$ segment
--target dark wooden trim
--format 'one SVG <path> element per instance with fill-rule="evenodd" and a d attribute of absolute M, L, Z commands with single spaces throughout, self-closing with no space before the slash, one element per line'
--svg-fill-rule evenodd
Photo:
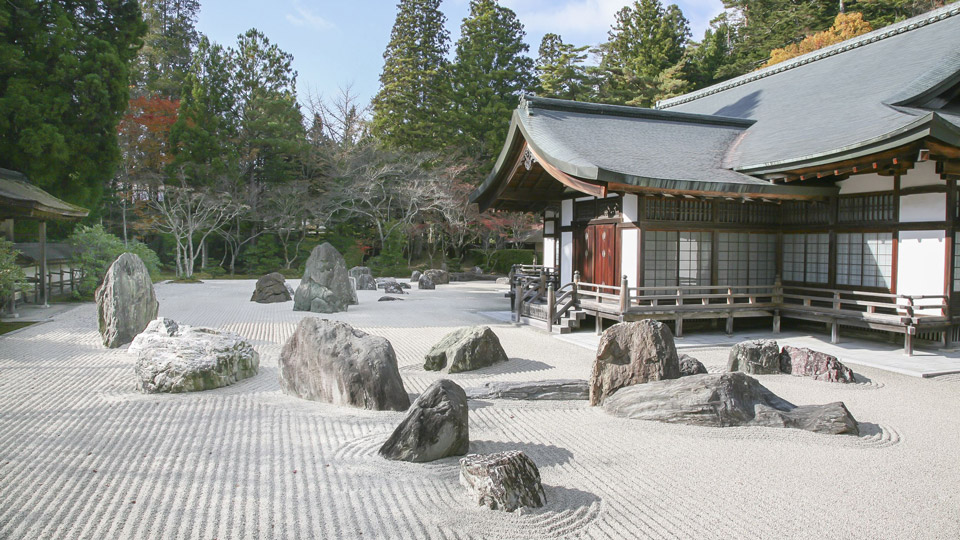
<path fill-rule="evenodd" d="M 638 223 L 634 222 L 619 222 L 618 225 L 618 230 L 631 229 L 635 229 L 640 230 L 641 228 Z"/>
<path fill-rule="evenodd" d="M 525 142 L 526 148 L 533 156 L 545 171 L 558 181 L 563 184 L 586 195 L 590 195 L 602 198 L 606 198 L 608 187 L 605 185 L 593 184 L 569 175 L 561 171 L 546 161 L 531 147 L 527 146 Z"/>
<path fill-rule="evenodd" d="M 896 190 L 881 190 L 880 191 L 864 192 L 852 193 L 840 194 L 836 197 L 842 199 L 845 198 L 854 198 L 866 196 L 896 195 Z"/>
<path fill-rule="evenodd" d="M 702 198 L 724 198 L 747 199 L 790 200 L 821 200 L 827 198 L 819 195 L 814 196 L 808 195 L 787 194 L 777 193 L 760 193 L 752 194 L 729 192 L 690 190 L 683 190 L 659 188 L 650 188 L 618 183 L 608 183 L 607 188 L 611 191 L 615 191 L 627 193 L 658 195 L 690 195 Z"/>
<path fill-rule="evenodd" d="M 899 241 L 899 231 L 893 233 L 892 257 L 891 280 L 891 285 L 890 292 L 893 294 L 897 294 L 898 286 L 898 263 Z"/>
<path fill-rule="evenodd" d="M 947 186 L 945 185 L 936 185 L 914 186 L 899 189 L 899 196 L 903 196 L 933 193 L 947 193 Z"/>

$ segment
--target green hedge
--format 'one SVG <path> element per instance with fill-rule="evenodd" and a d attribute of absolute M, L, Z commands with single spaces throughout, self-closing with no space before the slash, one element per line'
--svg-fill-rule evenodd
<path fill-rule="evenodd" d="M 498 250 L 491 255 L 489 267 L 486 270 L 492 273 L 508 274 L 514 264 L 533 264 L 537 254 L 536 250 L 524 249 L 507 249 L 503 250 Z"/>

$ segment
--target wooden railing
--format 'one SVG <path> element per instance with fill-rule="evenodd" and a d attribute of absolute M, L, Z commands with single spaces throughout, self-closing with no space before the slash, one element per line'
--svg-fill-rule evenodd
<path fill-rule="evenodd" d="M 898 328 L 905 334 L 905 349 L 912 354 L 912 338 L 918 326 L 949 324 L 951 320 L 949 298 L 944 295 L 909 295 L 781 285 L 709 285 L 629 287 L 625 276 L 619 286 L 582 282 L 576 272 L 573 281 L 555 290 L 545 277 L 525 279 L 516 289 L 522 293 L 517 307 L 517 321 L 522 314 L 534 315 L 529 308 L 524 312 L 523 305 L 539 304 L 538 310 L 550 329 L 571 309 L 584 309 L 595 312 L 596 316 L 623 320 L 627 317 L 666 315 L 676 321 L 676 334 L 681 336 L 683 318 L 727 317 L 727 331 L 731 333 L 734 316 L 756 316 L 762 314 L 774 314 L 774 331 L 779 331 L 781 310 L 794 317 L 832 322 L 832 340 L 838 341 L 839 322 L 859 321 L 891 330 Z"/>

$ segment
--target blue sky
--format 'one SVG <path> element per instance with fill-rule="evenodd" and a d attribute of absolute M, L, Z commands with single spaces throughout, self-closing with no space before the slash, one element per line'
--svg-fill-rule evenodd
<path fill-rule="evenodd" d="M 383 63 L 382 57 L 395 17 L 397 0 L 275 0 L 268 2 L 260 0 L 203 0 L 197 28 L 215 41 L 227 45 L 235 44 L 237 35 L 253 27 L 258 28 L 284 50 L 294 55 L 294 66 L 298 73 L 298 91 L 303 102 L 308 92 L 327 96 L 335 94 L 340 86 L 349 85 L 364 100 L 369 100 L 379 89 L 378 79 Z M 550 32 L 559 33 L 566 42 L 578 45 L 594 45 L 603 41 L 618 9 L 627 4 L 629 0 L 501 0 L 501 4 L 514 10 L 526 28 L 531 57 L 535 55 L 543 34 Z M 700 39 L 710 20 L 722 10 L 722 0 L 681 0 L 677 2 L 691 23 L 694 39 Z M 460 22 L 468 13 L 469 0 L 443 0 L 441 7 L 448 19 L 447 23 L 453 42 L 458 38 Z"/>

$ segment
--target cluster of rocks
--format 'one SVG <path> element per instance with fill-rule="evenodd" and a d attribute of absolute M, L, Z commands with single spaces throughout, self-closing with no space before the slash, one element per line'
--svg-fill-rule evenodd
<path fill-rule="evenodd" d="M 258 279 L 255 286 L 255 290 L 251 298 L 251 302 L 264 303 L 264 304 L 286 302 L 292 300 L 293 292 L 291 288 L 286 284 L 285 278 L 281 273 L 275 272 L 263 276 Z"/>
<path fill-rule="evenodd" d="M 174 393 L 200 391 L 223 387 L 256 375 L 259 368 L 259 356 L 249 342 L 233 332 L 187 326 L 162 317 L 149 323 L 145 330 L 135 337 L 128 350 L 137 354 L 135 369 L 137 389 L 145 393 Z"/>
<path fill-rule="evenodd" d="M 159 306 L 147 267 L 137 255 L 130 253 L 123 253 L 108 267 L 102 283 L 95 292 L 98 315 L 98 325 L 103 344 L 109 348 L 116 348 L 129 343 L 146 328 L 149 323 L 157 317 Z"/>
<path fill-rule="evenodd" d="M 400 282 L 395 278 L 389 277 L 391 278 L 376 278 L 376 284 L 377 288 L 382 289 L 387 294 L 396 294 L 401 295 L 405 294 L 404 289 L 411 289 L 410 285 L 407 283 Z"/>
<path fill-rule="evenodd" d="M 354 284 L 356 290 L 377 290 L 377 283 L 373 276 L 370 268 L 362 266 L 355 266 L 348 271 L 349 277 L 353 279 L 355 283 Z"/>
<path fill-rule="evenodd" d="M 318 313 L 332 313 L 346 311 L 348 306 L 358 304 L 356 292 L 350 281 L 344 258 L 331 244 L 325 243 L 314 248 L 306 263 L 303 277 L 294 295 L 294 310 Z"/>
<path fill-rule="evenodd" d="M 741 371 L 751 374 L 778 374 L 783 373 L 811 378 L 826 382 L 849 383 L 855 382 L 854 372 L 844 365 L 834 356 L 806 348 L 787 346 L 781 348 L 775 340 L 753 340 L 739 343 L 731 349 L 728 360 L 727 371 Z"/>
<path fill-rule="evenodd" d="M 821 380 L 853 380 L 853 374 L 833 357 L 805 349 L 786 347 L 782 352 L 774 341 L 757 341 L 741 343 L 731 349 L 727 373 L 708 374 L 701 363 L 690 357 L 678 358 L 672 334 L 667 326 L 654 320 L 617 324 L 606 331 L 601 339 L 589 384 L 591 405 L 602 405 L 609 414 L 630 418 L 719 427 L 750 425 L 795 428 L 830 434 L 859 434 L 858 423 L 842 402 L 823 405 L 796 406 L 776 396 L 747 373 L 781 373 L 781 360 L 794 374 L 810 375 Z"/>

